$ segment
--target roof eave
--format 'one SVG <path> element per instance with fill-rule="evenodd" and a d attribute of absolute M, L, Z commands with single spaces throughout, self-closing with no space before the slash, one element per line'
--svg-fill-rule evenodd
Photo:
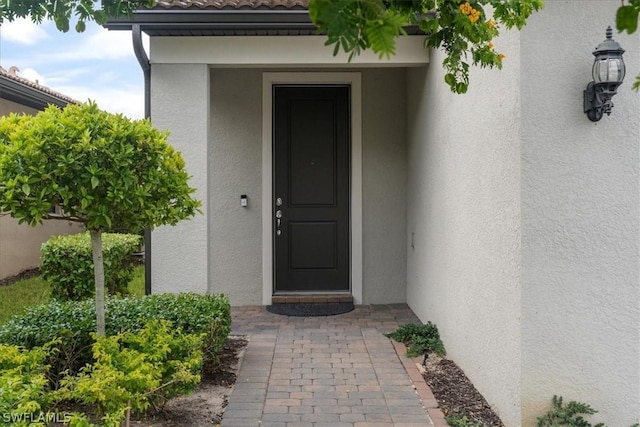
<path fill-rule="evenodd" d="M 232 31 L 236 29 L 241 31 L 254 30 L 292 29 L 297 30 L 316 30 L 315 26 L 309 19 L 308 11 L 303 9 L 289 10 L 272 10 L 262 9 L 238 10 L 216 9 L 148 9 L 136 11 L 132 18 L 122 18 L 110 19 L 104 26 L 111 30 L 130 30 L 134 24 L 139 24 L 142 30 L 146 32 L 152 29 L 179 30 L 225 30 Z"/>
<path fill-rule="evenodd" d="M 14 80 L 0 76 L 0 98 L 5 99 L 36 109 L 41 110 L 52 104 L 60 107 L 64 107 L 70 103 L 69 101 L 47 93 L 38 90 Z"/>

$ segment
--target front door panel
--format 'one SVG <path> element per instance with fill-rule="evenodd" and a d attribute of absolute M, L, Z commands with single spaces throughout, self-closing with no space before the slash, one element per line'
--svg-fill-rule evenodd
<path fill-rule="evenodd" d="M 350 274 L 349 261 L 350 211 L 349 207 L 350 195 L 350 134 L 349 87 L 342 86 L 274 86 L 274 210 L 273 214 L 275 257 L 275 292 L 307 292 L 348 291 Z"/>

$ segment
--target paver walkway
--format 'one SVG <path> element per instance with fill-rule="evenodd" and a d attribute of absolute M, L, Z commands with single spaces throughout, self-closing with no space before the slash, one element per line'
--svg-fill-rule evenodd
<path fill-rule="evenodd" d="M 383 334 L 396 329 L 400 324 L 419 321 L 406 305 L 386 305 L 382 306 L 359 306 L 352 312 L 338 316 L 320 317 L 291 317 L 275 315 L 267 312 L 261 307 L 240 307 L 232 309 L 233 334 L 251 336 L 222 423 L 222 427 L 391 427 L 429 427 L 433 426 L 413 383 L 391 342 Z"/>

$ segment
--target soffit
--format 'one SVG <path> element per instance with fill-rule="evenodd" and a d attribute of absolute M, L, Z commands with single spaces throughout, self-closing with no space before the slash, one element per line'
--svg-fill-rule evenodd
<path fill-rule="evenodd" d="M 141 30 L 151 36 L 263 36 L 318 35 L 317 27 L 311 22 L 308 13 L 309 0 L 158 0 L 155 7 L 137 10 L 131 18 L 119 18 L 110 20 L 105 26 L 113 30 L 130 30 L 133 25 L 139 25 Z M 417 27 L 409 27 L 405 29 L 408 34 L 419 34 Z"/>
<path fill-rule="evenodd" d="M 155 7 L 137 10 L 131 18 L 118 18 L 109 21 L 105 26 L 114 30 L 129 30 L 136 24 L 140 25 L 141 30 L 151 36 L 238 36 L 291 35 L 317 35 L 317 29 L 308 17 L 308 0 L 158 0 Z"/>

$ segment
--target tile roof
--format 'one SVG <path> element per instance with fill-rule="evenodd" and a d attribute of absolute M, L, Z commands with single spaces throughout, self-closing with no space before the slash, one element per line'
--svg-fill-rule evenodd
<path fill-rule="evenodd" d="M 1 67 L 0 68 L 0 79 L 7 79 L 21 84 L 27 87 L 25 90 L 32 90 L 43 93 L 56 98 L 65 103 L 81 104 L 81 102 L 51 89 L 38 83 L 16 75 L 19 70 L 15 67 L 11 67 L 8 71 Z"/>
<path fill-rule="evenodd" d="M 188 9 L 192 8 L 197 9 L 308 9 L 309 0 L 158 0 L 154 9 Z"/>

